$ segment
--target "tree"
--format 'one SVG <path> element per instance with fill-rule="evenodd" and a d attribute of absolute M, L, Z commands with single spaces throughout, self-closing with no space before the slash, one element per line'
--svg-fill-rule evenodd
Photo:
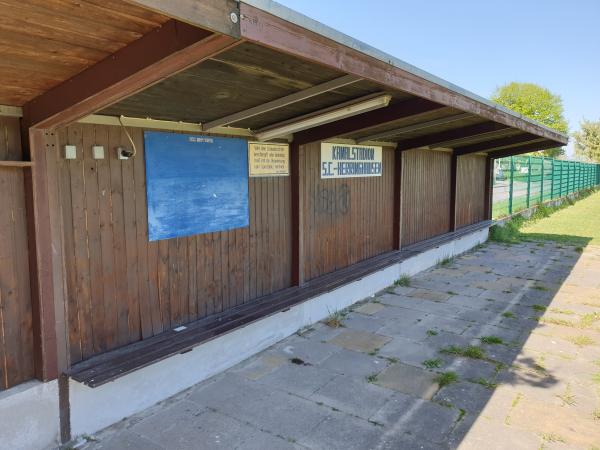
<path fill-rule="evenodd" d="M 512 82 L 496 89 L 492 97 L 493 101 L 527 117 L 537 121 L 549 127 L 562 133 L 568 133 L 568 124 L 564 116 L 564 110 L 561 97 L 553 93 L 547 89 L 538 85 L 531 83 Z M 557 157 L 564 154 L 564 148 L 555 148 L 533 153 L 540 155 L 551 157 Z"/>
<path fill-rule="evenodd" d="M 588 121 L 584 119 L 580 124 L 580 130 L 572 134 L 575 140 L 574 147 L 576 155 L 577 155 L 591 161 L 600 163 L 600 121 Z"/>

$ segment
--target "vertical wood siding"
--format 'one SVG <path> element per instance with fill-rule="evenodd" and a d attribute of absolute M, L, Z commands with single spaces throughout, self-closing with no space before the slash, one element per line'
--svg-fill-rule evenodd
<path fill-rule="evenodd" d="M 95 354 L 140 340 L 177 326 L 233 307 L 290 286 L 291 263 L 290 196 L 289 177 L 251 178 L 249 183 L 250 227 L 148 243 L 143 129 L 129 129 L 137 148 L 138 154 L 130 160 L 118 160 L 114 149 L 119 145 L 130 146 L 127 137 L 120 127 L 92 125 L 75 125 L 59 130 L 59 145 L 56 154 L 60 182 L 59 191 L 62 209 L 70 352 L 71 364 Z M 65 160 L 61 154 L 65 144 L 77 145 L 77 160 Z M 92 145 L 104 145 L 105 160 L 93 160 L 91 152 Z"/>
<path fill-rule="evenodd" d="M 0 347 L 0 391 L 30 379 L 34 377 L 33 356 L 32 312 L 28 257 L 27 226 L 24 186 L 24 168 L 0 168 Z M 22 155 L 18 119 L 0 117 L 0 160 L 22 160 Z"/>
<path fill-rule="evenodd" d="M 457 170 L 456 218 L 456 227 L 459 228 L 485 220 L 485 185 L 486 157 L 478 155 L 466 155 L 458 157 Z"/>
<path fill-rule="evenodd" d="M 300 164 L 302 203 L 304 259 L 304 276 L 306 280 L 328 273 L 393 249 L 393 193 L 394 149 L 383 149 L 383 172 L 382 177 L 349 178 L 322 180 L 320 176 L 320 142 L 305 145 L 301 147 Z"/>
<path fill-rule="evenodd" d="M 410 150 L 402 153 L 402 234 L 401 242 L 403 246 L 409 245 L 450 231 L 450 203 L 451 183 L 450 179 L 451 161 L 451 156 L 449 152 L 425 150 Z"/>

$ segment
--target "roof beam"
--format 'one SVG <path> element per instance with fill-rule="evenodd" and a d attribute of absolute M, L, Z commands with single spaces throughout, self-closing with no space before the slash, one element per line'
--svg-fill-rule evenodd
<path fill-rule="evenodd" d="M 128 3 L 147 9 L 192 25 L 237 38 L 240 37 L 239 9 L 238 2 L 234 0 L 179 0 L 175 1 L 155 0 L 124 0 Z M 235 13 L 235 18 L 231 15 Z"/>
<path fill-rule="evenodd" d="M 23 112 L 21 107 L 12 106 L 6 105 L 0 105 L 0 116 L 14 117 L 18 117 L 18 118 L 22 117 Z"/>
<path fill-rule="evenodd" d="M 241 22 L 241 37 L 246 39 L 292 55 L 382 84 L 428 100 L 480 116 L 487 119 L 559 142 L 567 142 L 566 136 L 505 110 L 501 107 L 475 98 L 462 92 L 458 88 L 419 71 L 407 65 L 401 66 L 367 54 L 360 49 L 361 43 L 356 42 L 356 47 L 345 45 L 335 40 L 245 3 L 240 2 Z"/>
<path fill-rule="evenodd" d="M 296 103 L 323 93 L 328 92 L 361 80 L 360 78 L 352 75 L 346 75 L 335 79 L 300 91 L 260 105 L 226 116 L 214 120 L 203 124 L 203 131 L 209 131 L 214 128 L 227 125 L 292 104 Z"/>
<path fill-rule="evenodd" d="M 528 134 L 522 134 L 520 135 L 514 136 L 468 145 L 454 148 L 454 153 L 458 156 L 474 153 L 502 149 L 520 144 L 524 144 L 539 141 L 544 139 Z"/>
<path fill-rule="evenodd" d="M 445 107 L 442 105 L 422 99 L 414 99 L 392 104 L 385 108 L 380 109 L 319 126 L 299 132 L 294 135 L 294 140 L 301 144 L 329 139 L 376 126 L 389 122 L 440 109 Z"/>
<path fill-rule="evenodd" d="M 493 122 L 487 122 L 444 131 L 400 141 L 397 148 L 400 150 L 408 150 L 422 147 L 439 146 L 444 143 L 455 140 L 468 138 L 509 129 L 511 127 Z"/>
<path fill-rule="evenodd" d="M 174 74 L 235 45 L 240 42 L 229 36 L 214 34 L 175 20 L 171 20 L 158 28 L 70 79 L 58 85 L 24 105 L 23 110 L 26 126 L 30 127 L 51 129 L 66 125 L 148 87 Z"/>
<path fill-rule="evenodd" d="M 489 156 L 495 159 L 526 153 L 544 150 L 554 148 L 560 147 L 560 144 L 554 141 L 548 140 L 544 140 L 544 141 L 528 144 L 514 148 L 511 148 L 488 153 Z"/>
<path fill-rule="evenodd" d="M 366 136 L 360 139 L 360 141 L 367 141 L 385 139 L 397 136 L 401 134 L 447 124 L 468 118 L 473 117 L 472 114 L 464 113 L 441 118 L 425 122 L 410 125 Z"/>

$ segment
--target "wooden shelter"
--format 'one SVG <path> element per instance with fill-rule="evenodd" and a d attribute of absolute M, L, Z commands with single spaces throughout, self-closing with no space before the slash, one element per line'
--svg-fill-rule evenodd
<path fill-rule="evenodd" d="M 567 137 L 367 46 L 268 0 L 77 0 L 5 0 L 0 25 L 0 136 L 0 330 L 0 391 L 33 379 L 49 382 L 63 375 L 60 385 L 61 439 L 70 438 L 69 383 L 78 382 L 94 388 L 373 273 L 425 250 L 489 226 L 491 215 L 491 175 L 494 158 L 565 145 Z M 208 137 L 289 144 L 288 173 L 248 178 L 247 226 L 149 241 L 147 158 L 148 132 L 152 130 L 204 139 Z M 322 144 L 382 149 L 378 176 L 323 177 Z"/>

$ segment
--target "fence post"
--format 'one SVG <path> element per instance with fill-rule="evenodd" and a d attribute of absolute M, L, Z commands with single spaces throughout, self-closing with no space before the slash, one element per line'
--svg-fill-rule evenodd
<path fill-rule="evenodd" d="M 512 215 L 513 197 L 513 179 L 514 165 L 513 156 L 511 156 L 510 159 L 510 173 L 509 194 L 509 200 L 508 211 L 509 215 Z"/>
<path fill-rule="evenodd" d="M 562 191 L 563 173 L 563 162 L 561 161 L 559 161 L 560 172 L 559 185 L 559 198 L 563 197 L 562 196 Z"/>
<path fill-rule="evenodd" d="M 551 189 L 550 200 L 554 199 L 554 183 L 555 177 L 554 179 L 555 171 L 555 163 L 554 159 L 551 159 L 551 178 L 550 176 L 551 182 Z"/>
<path fill-rule="evenodd" d="M 531 171 L 532 167 L 531 162 L 531 156 L 529 156 L 528 159 L 528 169 L 527 186 L 527 190 L 526 205 L 528 209 L 530 206 L 531 183 Z"/>
<path fill-rule="evenodd" d="M 541 175 L 540 194 L 540 203 L 541 205 L 544 201 L 544 180 L 545 164 L 545 160 L 544 156 L 542 156 L 541 161 Z"/>

